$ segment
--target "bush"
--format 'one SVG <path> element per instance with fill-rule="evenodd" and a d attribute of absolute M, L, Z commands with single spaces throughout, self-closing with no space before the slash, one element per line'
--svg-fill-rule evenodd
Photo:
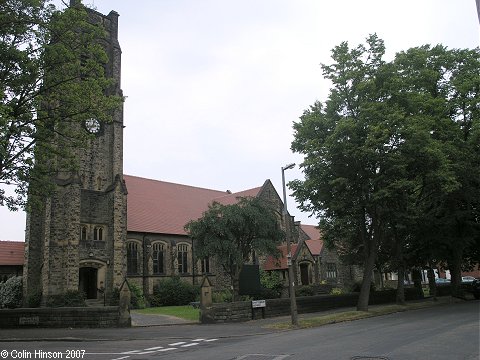
<path fill-rule="evenodd" d="M 117 287 L 115 287 L 112 291 L 112 293 L 109 300 L 109 305 L 112 306 L 117 306 L 119 305 L 120 293 L 120 289 Z"/>
<path fill-rule="evenodd" d="M 232 302 L 233 300 L 233 295 L 232 291 L 228 290 L 223 290 L 221 291 L 214 291 L 212 294 L 212 302 L 215 303 L 219 303 Z"/>
<path fill-rule="evenodd" d="M 330 292 L 330 295 L 340 295 L 344 294 L 344 291 L 340 288 L 332 288 Z"/>
<path fill-rule="evenodd" d="M 355 282 L 352 286 L 351 292 L 360 292 L 362 284 L 362 281 L 358 281 L 360 282 Z M 370 287 L 370 293 L 374 292 L 376 290 L 375 285 L 373 282 L 371 282 Z"/>
<path fill-rule="evenodd" d="M 42 298 L 42 294 L 41 292 L 37 292 L 35 293 L 30 295 L 27 299 L 27 306 L 31 308 L 36 308 L 40 307 Z"/>
<path fill-rule="evenodd" d="M 186 305 L 196 300 L 200 290 L 188 282 L 182 281 L 179 276 L 163 280 L 158 285 L 154 286 L 153 295 L 150 300 L 152 306 L 169 306 Z"/>
<path fill-rule="evenodd" d="M 311 296 L 315 295 L 315 288 L 309 285 L 304 285 L 306 286 L 297 287 L 295 292 L 296 296 Z"/>
<path fill-rule="evenodd" d="M 260 280 L 262 287 L 262 291 L 260 295 L 263 298 L 280 298 L 284 283 L 280 276 L 277 272 L 268 272 L 262 270 L 260 273 Z"/>
<path fill-rule="evenodd" d="M 63 294 L 49 296 L 46 302 L 46 306 L 51 307 L 86 307 L 85 301 L 85 297 L 86 299 L 85 293 L 77 290 L 69 290 Z"/>
<path fill-rule="evenodd" d="M 4 282 L 0 284 L 0 307 L 13 308 L 20 307 L 22 303 L 22 276 L 12 277 L 8 279 Z"/>
<path fill-rule="evenodd" d="M 131 293 L 130 305 L 132 309 L 140 309 L 145 308 L 145 300 L 142 288 L 134 283 L 128 283 L 129 288 Z"/>

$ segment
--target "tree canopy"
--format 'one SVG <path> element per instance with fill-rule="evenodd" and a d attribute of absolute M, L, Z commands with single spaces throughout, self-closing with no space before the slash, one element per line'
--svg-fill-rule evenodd
<path fill-rule="evenodd" d="M 195 256 L 200 259 L 213 256 L 217 264 L 221 266 L 231 279 L 234 292 L 234 299 L 238 299 L 239 289 L 239 277 L 243 265 L 252 261 L 254 256 L 269 255 L 275 255 L 278 251 L 277 247 L 284 238 L 284 233 L 281 229 L 278 217 L 268 204 L 260 198 L 238 198 L 238 204 L 226 205 L 214 202 L 200 219 L 188 223 L 185 227 L 188 234 L 192 238 L 195 250 Z"/>
<path fill-rule="evenodd" d="M 14 210 L 26 205 L 26 196 L 29 184 L 35 184 L 36 191 L 43 194 L 48 191 L 52 175 L 61 167 L 74 169 L 76 165 L 71 149 L 83 146 L 89 137 L 80 124 L 91 117 L 106 122 L 111 121 L 113 113 L 120 105 L 122 99 L 114 90 L 117 84 L 105 75 L 105 66 L 109 61 L 102 43 L 106 35 L 103 26 L 90 22 L 85 7 L 79 3 L 60 12 L 46 0 L 5 0 L 0 3 L 0 135 L 0 204 Z"/>
<path fill-rule="evenodd" d="M 375 35 L 370 35 L 364 44 L 351 49 L 346 41 L 332 50 L 332 65 L 322 65 L 323 75 L 333 83 L 326 103 L 318 102 L 305 111 L 294 127 L 293 150 L 305 156 L 301 165 L 306 179 L 294 181 L 289 184 L 303 209 L 317 215 L 327 244 L 335 247 L 346 257 L 362 265 L 364 269 L 363 282 L 357 308 L 362 311 L 368 309 L 368 297 L 372 273 L 380 250 L 384 252 L 383 256 L 400 269 L 406 265 L 409 254 L 422 246 L 427 253 L 435 253 L 434 244 L 424 247 L 425 237 L 418 234 L 433 220 L 445 216 L 452 220 L 454 208 L 451 204 L 445 207 L 447 200 L 454 196 L 469 225 L 468 236 L 458 240 L 463 244 L 470 243 L 473 238 L 478 238 L 478 180 L 479 76 L 479 50 L 449 50 L 442 46 L 424 46 L 399 53 L 391 63 L 384 60 L 385 44 Z M 453 237 L 447 237 L 448 249 L 455 247 Z M 469 168 L 472 172 L 468 177 L 465 173 Z"/>

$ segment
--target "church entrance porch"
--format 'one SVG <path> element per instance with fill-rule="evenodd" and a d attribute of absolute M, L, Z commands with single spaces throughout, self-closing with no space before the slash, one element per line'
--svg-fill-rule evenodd
<path fill-rule="evenodd" d="M 86 299 L 97 299 L 97 287 L 98 269 L 90 267 L 84 267 L 79 269 L 79 291 L 84 292 L 86 296 Z"/>
<path fill-rule="evenodd" d="M 310 284 L 309 277 L 309 265 L 306 263 L 301 263 L 300 266 L 301 284 L 304 285 L 308 285 Z"/>

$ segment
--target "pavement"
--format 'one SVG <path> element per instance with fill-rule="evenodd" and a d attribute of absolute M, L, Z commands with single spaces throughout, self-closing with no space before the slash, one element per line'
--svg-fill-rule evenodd
<path fill-rule="evenodd" d="M 154 337 L 162 337 L 174 339 L 186 338 L 191 334 L 195 334 L 199 332 L 207 332 L 219 337 L 240 336 L 251 336 L 257 334 L 276 332 L 285 330 L 272 329 L 269 325 L 280 323 L 290 323 L 291 317 L 287 316 L 247 321 L 248 322 L 213 324 L 206 325 L 171 316 L 161 315 L 150 315 L 142 314 L 132 311 L 132 328 L 97 328 L 93 329 L 77 328 L 32 328 L 10 329 L 0 329 L 0 342 L 49 341 L 101 341 L 147 339 Z M 330 314 L 356 310 L 352 307 L 298 315 L 299 320 Z M 419 302 L 431 302 L 432 306 L 436 304 L 449 304 L 460 301 L 449 297 L 444 297 L 435 302 L 430 299 L 419 300 Z M 372 309 L 382 305 L 368 307 Z"/>

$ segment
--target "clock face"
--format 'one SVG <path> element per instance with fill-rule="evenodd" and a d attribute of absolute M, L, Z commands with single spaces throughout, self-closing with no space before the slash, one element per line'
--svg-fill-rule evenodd
<path fill-rule="evenodd" d="M 91 118 L 85 121 L 85 127 L 88 132 L 93 134 L 97 134 L 100 130 L 101 124 L 100 126 L 100 122 L 97 119 Z"/>

